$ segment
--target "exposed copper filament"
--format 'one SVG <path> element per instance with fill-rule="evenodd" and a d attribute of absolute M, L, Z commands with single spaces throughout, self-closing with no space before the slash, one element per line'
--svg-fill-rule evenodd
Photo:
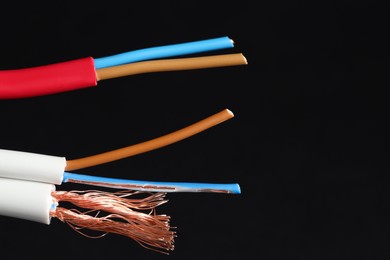
<path fill-rule="evenodd" d="M 148 210 L 153 209 L 167 202 L 165 199 L 165 193 L 150 193 L 138 191 L 124 190 L 119 191 L 115 192 L 108 192 L 97 190 L 85 190 L 79 191 L 76 190 L 72 191 L 54 191 L 51 196 L 59 201 L 67 201 L 71 203 L 80 207 L 92 209 L 104 209 L 98 207 L 105 207 L 105 210 L 107 210 L 107 206 L 111 205 L 116 207 L 121 206 L 127 209 Z M 131 199 L 131 196 L 141 195 L 145 195 L 146 193 L 147 197 Z M 90 207 L 94 205 L 96 207 Z"/>
<path fill-rule="evenodd" d="M 103 232 L 101 237 L 108 233 L 113 233 L 129 237 L 137 242 L 144 247 L 153 250 L 164 253 L 174 249 L 174 238 L 177 234 L 170 228 L 170 217 L 166 215 L 159 215 L 155 214 L 155 208 L 160 205 L 167 202 L 164 198 L 166 193 L 159 193 L 151 194 L 145 198 L 133 199 L 126 198 L 130 196 L 143 193 L 131 191 L 112 193 L 100 191 L 53 191 L 52 197 L 59 202 L 64 201 L 69 202 L 78 207 L 89 210 L 83 213 L 75 209 L 71 210 L 62 207 L 58 207 L 51 212 L 51 216 L 56 217 L 60 220 L 68 224 L 76 231 L 88 237 L 90 236 L 80 231 L 80 229 L 88 229 Z M 97 214 L 90 216 L 92 212 L 104 213 L 105 215 L 99 218 Z"/>

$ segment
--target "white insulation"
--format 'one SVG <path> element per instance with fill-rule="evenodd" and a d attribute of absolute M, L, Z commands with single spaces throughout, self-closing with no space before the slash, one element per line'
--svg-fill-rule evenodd
<path fill-rule="evenodd" d="M 55 190 L 55 186 L 53 184 L 21 180 L 2 178 L 0 178 L 0 215 L 16 218 L 23 219 L 46 224 L 50 224 L 50 210 L 55 208 L 56 205 L 50 193 Z"/>
<path fill-rule="evenodd" d="M 65 157 L 61 157 L 25 152 L 0 149 L 0 177 L 26 180 L 44 182 L 58 185 L 62 183 L 63 176 L 66 165 L 66 161 Z"/>

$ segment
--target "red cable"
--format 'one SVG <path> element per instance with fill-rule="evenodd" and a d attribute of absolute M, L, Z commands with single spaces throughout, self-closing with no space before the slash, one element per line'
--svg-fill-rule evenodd
<path fill-rule="evenodd" d="M 77 59 L 53 64 L 21 69 L 7 70 L 0 71 L 0 99 L 22 98 L 52 94 L 89 87 L 96 86 L 97 82 L 96 73 L 94 65 L 94 61 L 92 57 Z"/>

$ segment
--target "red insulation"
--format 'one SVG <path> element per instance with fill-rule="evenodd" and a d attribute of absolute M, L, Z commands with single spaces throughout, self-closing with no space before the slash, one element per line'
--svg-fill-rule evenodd
<path fill-rule="evenodd" d="M 36 96 L 40 96 L 69 91 L 89 87 L 96 86 L 97 82 L 96 73 L 94 65 L 94 61 L 92 57 L 88 57 L 75 60 L 67 61 L 53 64 L 21 69 L 7 70 L 0 71 L 0 99 L 7 99 L 24 98 Z"/>

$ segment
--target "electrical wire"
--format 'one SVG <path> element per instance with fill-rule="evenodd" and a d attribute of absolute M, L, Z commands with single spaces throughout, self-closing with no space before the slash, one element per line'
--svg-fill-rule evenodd
<path fill-rule="evenodd" d="M 174 249 L 174 241 L 176 234 L 175 227 L 170 227 L 170 216 L 155 213 L 157 207 L 168 202 L 165 198 L 166 193 L 146 193 L 134 191 L 121 191 L 113 193 L 102 191 L 88 190 L 86 191 L 53 191 L 51 194 L 52 199 L 58 204 L 62 202 L 70 203 L 74 205 L 75 209 L 67 209 L 58 205 L 49 212 L 50 217 L 54 217 L 67 224 L 76 231 L 85 236 L 92 238 L 99 238 L 110 233 L 121 235 L 132 239 L 142 246 L 160 253 L 167 254 Z M 101 233 L 100 235 L 92 234 L 94 235 L 87 234 L 87 230 L 93 230 Z"/>
<path fill-rule="evenodd" d="M 162 182 L 138 180 L 134 180 L 110 178 L 65 172 L 64 174 L 63 183 L 76 183 L 96 186 L 112 188 L 119 189 L 126 189 L 150 192 L 203 192 L 226 193 L 240 194 L 240 189 L 239 185 L 235 183 L 231 184 L 200 183 L 182 182 Z"/>
<path fill-rule="evenodd" d="M 51 218 L 55 218 L 67 224 L 76 231 L 88 237 L 102 237 L 110 233 L 118 234 L 131 238 L 145 248 L 166 254 L 174 248 L 174 240 L 176 233 L 170 225 L 170 216 L 155 213 L 157 207 L 167 202 L 165 195 L 169 192 L 206 192 L 240 194 L 241 190 L 237 183 L 220 184 L 185 182 L 163 182 L 109 178 L 68 172 L 110 162 L 157 149 L 187 138 L 227 120 L 234 116 L 230 110 L 226 109 L 205 119 L 177 131 L 142 143 L 103 153 L 72 160 L 67 160 L 63 157 L 0 149 L 0 215 L 25 219 L 50 225 Z M 197 69 L 241 65 L 247 65 L 246 59 L 241 53 L 201 57 L 170 59 L 150 61 L 151 60 L 234 47 L 233 42 L 228 36 L 207 40 L 148 48 L 95 59 L 90 57 L 35 67 L 0 71 L 0 99 L 25 98 L 52 94 L 96 86 L 98 81 L 143 73 Z M 72 183 L 116 189 L 114 192 L 95 190 L 71 191 L 58 191 L 55 186 L 66 183 Z M 62 201 L 72 204 L 75 208 L 68 209 L 59 205 Z M 87 230 L 102 232 L 98 236 L 87 234 Z"/>
<path fill-rule="evenodd" d="M 0 177 L 7 178 L 11 178 L 50 183 L 60 185 L 64 178 L 64 171 L 68 172 L 102 164 L 125 158 L 161 148 L 179 141 L 183 140 L 217 125 L 235 116 L 228 108 L 221 111 L 180 129 L 165 135 L 143 142 L 114 150 L 76 159 L 69 160 L 64 157 L 39 154 L 27 152 L 0 149 Z"/>
<path fill-rule="evenodd" d="M 208 192 L 231 193 L 240 193 L 240 189 L 238 184 L 222 184 L 202 183 L 180 182 L 160 182 L 133 180 L 109 178 L 79 174 L 68 172 L 71 170 L 76 170 L 101 164 L 143 153 L 163 147 L 187 138 L 221 123 L 235 116 L 230 110 L 225 109 L 215 114 L 181 129 L 157 138 L 131 146 L 91 156 L 71 160 L 67 160 L 63 157 L 50 156 L 16 151 L 0 150 L 0 177 L 22 179 L 32 181 L 46 182 L 59 185 L 68 182 L 119 189 L 127 189 L 154 192 Z M 20 161 L 27 162 L 21 164 Z"/>
<path fill-rule="evenodd" d="M 217 113 L 195 123 L 179 130 L 157 138 L 147 141 L 126 147 L 103 153 L 77 159 L 67 160 L 65 169 L 68 171 L 76 170 L 101 164 L 110 162 L 143 153 L 157 149 L 171 144 L 187 138 L 208 129 L 234 117 L 234 114 L 229 109 L 225 109 Z"/>
<path fill-rule="evenodd" d="M 162 182 L 111 178 L 68 172 L 69 169 L 79 169 L 104 163 L 160 148 L 189 137 L 227 120 L 234 116 L 230 110 L 225 109 L 196 123 L 166 135 L 135 145 L 105 153 L 73 160 L 67 160 L 63 157 L 0 149 L 0 215 L 19 218 L 47 224 L 51 224 L 51 219 L 55 218 L 67 224 L 78 233 L 91 238 L 100 238 L 110 233 L 124 236 L 132 239 L 145 248 L 161 253 L 167 254 L 174 249 L 174 240 L 176 236 L 175 227 L 170 227 L 170 216 L 163 214 L 157 214 L 157 207 L 168 202 L 165 198 L 166 194 L 172 192 L 208 192 L 217 193 L 240 194 L 241 190 L 238 183 L 226 183 Z M 116 191 L 88 190 L 57 190 L 55 185 L 60 185 L 70 183 L 98 187 L 105 187 Z M 68 203 L 66 208 L 60 204 Z"/>
<path fill-rule="evenodd" d="M 95 59 L 95 68 L 97 69 L 115 66 L 123 64 L 136 62 L 144 60 L 155 59 L 177 56 L 210 51 L 217 50 L 234 47 L 234 43 L 233 40 L 226 36 L 216 38 L 197 41 L 155 47 L 147 48 L 139 50 L 131 51 L 119 54 L 98 58 Z"/>
<path fill-rule="evenodd" d="M 144 61 L 150 59 L 164 58 L 168 57 L 233 47 L 233 41 L 227 37 L 206 40 L 144 49 L 105 57 L 96 59 L 89 57 L 34 67 L 6 70 L 0 70 L 0 99 L 7 99 L 24 98 L 40 96 L 76 90 L 96 86 L 101 80 L 144 73 L 198 69 L 218 67 L 246 65 L 248 60 L 240 53 L 236 54 L 216 55 L 207 57 L 167 59 L 158 61 Z"/>
<path fill-rule="evenodd" d="M 231 54 L 217 55 L 202 57 L 158 60 L 138 62 L 136 63 L 121 65 L 96 70 L 97 78 L 98 81 L 120 77 L 138 74 L 156 72 L 176 71 L 185 70 L 189 70 L 211 68 L 233 66 L 244 65 L 248 64 L 246 58 L 240 53 L 238 54 Z"/>
<path fill-rule="evenodd" d="M 22 219 L 50 225 L 53 217 L 68 224 L 72 229 L 89 238 L 100 238 L 110 233 L 124 236 L 132 239 L 144 247 L 162 253 L 167 254 L 174 249 L 175 228 L 170 226 L 170 216 L 163 214 L 157 214 L 157 208 L 167 202 L 165 193 L 152 193 L 128 190 L 112 192 L 96 190 L 80 190 L 58 191 L 53 184 L 40 182 L 5 178 L 0 178 L 0 215 Z"/>

